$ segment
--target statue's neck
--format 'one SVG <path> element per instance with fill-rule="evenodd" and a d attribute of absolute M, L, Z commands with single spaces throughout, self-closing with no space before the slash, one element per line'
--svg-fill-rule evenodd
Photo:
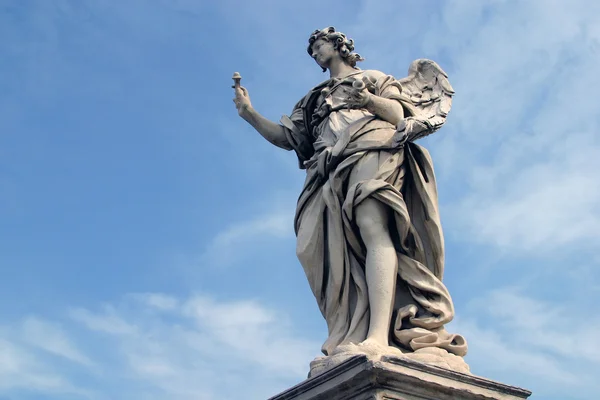
<path fill-rule="evenodd" d="M 338 62 L 334 62 L 329 66 L 330 78 L 341 78 L 349 75 L 353 73 L 357 72 L 357 69 L 352 67 L 346 63 L 342 61 L 336 61 Z"/>

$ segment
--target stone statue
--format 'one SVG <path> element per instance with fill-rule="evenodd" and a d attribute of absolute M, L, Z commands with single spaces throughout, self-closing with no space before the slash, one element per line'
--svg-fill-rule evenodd
<path fill-rule="evenodd" d="M 296 152 L 301 169 L 306 169 L 306 181 L 298 201 L 295 222 L 298 256 L 328 328 L 328 337 L 322 347 L 324 355 L 311 362 L 311 376 L 319 373 L 356 354 L 405 357 L 467 373 L 469 368 L 462 358 L 468 349 L 465 339 L 444 329 L 444 325 L 452 320 L 454 312 L 451 296 L 442 281 L 444 266 L 444 243 L 438 209 L 437 192 L 432 163 L 428 151 L 413 142 L 438 130 L 445 122 L 454 92 L 444 71 L 433 61 L 420 59 L 410 65 L 408 78 L 398 79 L 375 70 L 361 70 L 355 65 L 364 59 L 354 51 L 354 41 L 332 27 L 314 31 L 308 42 L 308 53 L 330 78 L 313 88 L 295 106 L 290 116 L 283 116 L 279 124 L 260 115 L 252 106 L 247 90 L 240 85 L 241 75 L 234 74 L 235 104 L 239 115 L 275 146 Z"/>

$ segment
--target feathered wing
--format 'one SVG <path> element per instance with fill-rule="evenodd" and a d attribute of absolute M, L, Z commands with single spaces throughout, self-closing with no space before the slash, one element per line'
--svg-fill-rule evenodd
<path fill-rule="evenodd" d="M 438 130 L 445 122 L 451 107 L 454 91 L 449 82 L 447 75 L 438 64 L 431 60 L 425 59 L 418 59 L 411 63 L 407 77 L 399 80 L 402 87 L 400 99 L 409 115 L 398 127 L 398 134 L 406 141 L 412 141 L 428 135 Z"/>

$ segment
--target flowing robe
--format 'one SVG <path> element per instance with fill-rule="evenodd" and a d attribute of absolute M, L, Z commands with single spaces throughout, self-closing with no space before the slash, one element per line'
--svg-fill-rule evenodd
<path fill-rule="evenodd" d="M 365 199 L 372 198 L 386 205 L 390 212 L 389 230 L 396 249 L 398 265 L 393 312 L 390 328 L 390 344 L 409 352 L 428 347 L 439 347 L 457 355 L 465 355 L 467 347 L 463 337 L 445 332 L 444 325 L 452 320 L 454 313 L 451 297 L 442 281 L 444 265 L 444 243 L 438 210 L 437 191 L 431 158 L 426 150 L 411 141 L 417 137 L 407 128 L 408 137 L 399 135 L 396 127 L 365 110 L 344 108 L 344 100 L 352 82 L 330 79 L 312 89 L 295 107 L 291 115 L 282 117 L 281 123 L 285 128 L 289 148 L 296 152 L 302 169 L 306 169 L 306 180 L 297 205 L 295 224 L 297 239 L 297 253 L 321 312 L 327 323 L 329 336 L 321 349 L 325 355 L 331 355 L 338 346 L 366 340 L 369 324 L 369 301 L 365 269 L 366 249 L 355 221 L 355 210 Z M 364 75 L 378 77 L 371 90 L 377 96 L 398 101 L 409 109 L 401 95 L 401 84 L 394 78 L 375 71 L 358 71 L 351 77 L 360 79 Z"/>

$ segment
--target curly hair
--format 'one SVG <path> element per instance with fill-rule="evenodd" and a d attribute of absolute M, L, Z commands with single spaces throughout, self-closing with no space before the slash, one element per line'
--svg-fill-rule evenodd
<path fill-rule="evenodd" d="M 356 68 L 357 62 L 365 60 L 359 54 L 354 52 L 354 43 L 353 39 L 347 38 L 344 33 L 336 31 L 334 27 L 331 26 L 321 30 L 315 30 L 308 39 L 309 44 L 307 50 L 309 55 L 312 57 L 312 46 L 319 38 L 333 43 L 334 49 L 338 50 L 341 56 L 351 67 Z M 327 68 L 323 68 L 324 73 Z"/>

